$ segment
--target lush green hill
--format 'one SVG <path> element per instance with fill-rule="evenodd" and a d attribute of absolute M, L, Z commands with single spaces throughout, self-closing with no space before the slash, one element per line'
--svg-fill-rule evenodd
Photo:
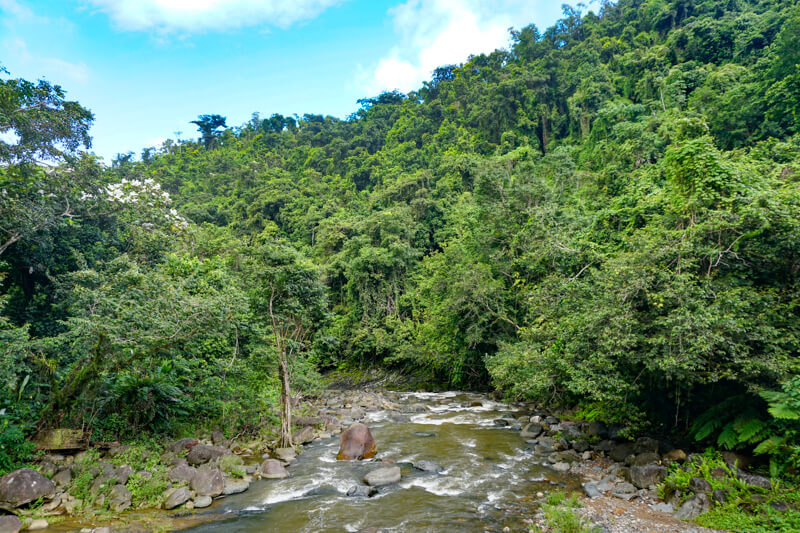
<path fill-rule="evenodd" d="M 350 365 L 385 365 L 425 374 L 433 385 L 497 388 L 511 396 L 582 407 L 584 416 L 683 433 L 691 428 L 726 445 L 753 445 L 780 434 L 790 441 L 773 441 L 782 461 L 798 465 L 797 423 L 767 414 L 800 412 L 798 373 L 800 234 L 800 11 L 792 0 L 622 0 L 604 5 L 599 15 L 567 9 L 561 22 L 543 32 L 532 26 L 513 32 L 513 47 L 441 68 L 416 92 L 363 99 L 359 111 L 345 120 L 315 115 L 256 117 L 240 127 L 208 132 L 200 142 L 172 143 L 144 151 L 140 162 L 123 156 L 108 170 L 85 158 L 74 171 L 102 183 L 151 179 L 167 191 L 184 223 L 143 221 L 141 209 L 95 210 L 82 219 L 56 218 L 6 250 L 6 335 L 14 337 L 18 351 L 7 350 L 9 388 L 4 404 L 23 413 L 19 419 L 81 420 L 112 434 L 131 422 L 130 405 L 144 405 L 149 415 L 135 424 L 166 432 L 187 422 L 185 413 L 203 411 L 209 419 L 244 426 L 277 399 L 270 323 L 264 316 L 264 272 L 315 270 L 324 286 L 328 315 L 315 318 L 295 376 L 313 382 L 314 370 Z M 22 173 L 11 166 L 2 171 L 4 181 Z M 85 421 L 87 404 L 104 416 Z M 719 414 L 697 420 L 700 414 L 719 405 Z M 144 382 L 151 396 L 137 398 Z"/>

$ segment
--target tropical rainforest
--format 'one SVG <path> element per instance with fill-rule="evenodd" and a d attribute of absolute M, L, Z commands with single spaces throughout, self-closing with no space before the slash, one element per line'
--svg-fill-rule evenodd
<path fill-rule="evenodd" d="M 108 166 L 90 153 L 92 114 L 56 84 L 17 79 L 7 71 L 0 80 L 0 442 L 0 472 L 23 464 L 31 450 L 25 438 L 48 426 L 82 428 L 99 441 L 176 434 L 199 425 L 253 433 L 277 419 L 280 397 L 316 388 L 325 371 L 380 367 L 414 376 L 430 388 L 495 389 L 506 397 L 570 407 L 585 419 L 619 424 L 632 435 L 644 430 L 683 435 L 722 448 L 744 448 L 768 458 L 774 472 L 796 475 L 800 460 L 800 10 L 793 0 L 619 0 L 591 13 L 568 7 L 554 27 L 512 30 L 510 48 L 441 67 L 417 91 L 365 97 L 351 117 L 255 115 L 247 123 L 230 128 L 222 115 L 202 114 L 195 121 L 200 137 L 120 155 Z"/>

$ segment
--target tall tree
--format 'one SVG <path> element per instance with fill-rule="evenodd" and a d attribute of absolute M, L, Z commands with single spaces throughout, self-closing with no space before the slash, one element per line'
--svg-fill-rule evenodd
<path fill-rule="evenodd" d="M 219 128 L 226 128 L 226 118 L 217 114 L 209 115 L 205 114 L 199 116 L 197 120 L 190 122 L 198 126 L 198 131 L 201 133 L 203 142 L 207 149 L 212 149 L 216 139 L 220 133 Z"/>
<path fill-rule="evenodd" d="M 327 302 L 324 286 L 314 265 L 292 248 L 277 244 L 267 244 L 259 250 L 251 271 L 254 286 L 251 295 L 252 307 L 271 330 L 277 357 L 280 388 L 281 425 L 279 443 L 282 448 L 292 446 L 292 404 L 291 381 L 294 360 L 306 351 L 315 329 L 321 325 L 327 314 Z"/>

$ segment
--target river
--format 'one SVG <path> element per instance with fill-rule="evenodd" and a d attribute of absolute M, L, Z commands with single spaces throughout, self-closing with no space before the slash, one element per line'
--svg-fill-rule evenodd
<path fill-rule="evenodd" d="M 370 498 L 347 497 L 349 487 L 361 484 L 366 473 L 383 465 L 374 461 L 337 461 L 338 437 L 319 441 L 305 447 L 297 463 L 290 468 L 290 477 L 282 480 L 266 480 L 253 483 L 247 492 L 217 501 L 211 508 L 193 514 L 204 524 L 188 529 L 193 532 L 295 532 L 342 531 L 355 532 L 374 528 L 384 531 L 459 531 L 468 532 L 528 530 L 536 508 L 537 492 L 546 492 L 558 487 L 574 489 L 580 480 L 553 471 L 511 427 L 518 414 L 513 407 L 475 393 L 446 392 L 442 393 L 403 393 L 398 396 L 399 410 L 367 411 L 365 423 L 369 426 L 378 445 L 377 460 L 394 462 L 401 467 L 403 477 L 398 484 L 380 488 L 378 494 Z M 433 461 L 445 469 L 440 473 L 417 471 L 410 463 L 419 460 Z"/>

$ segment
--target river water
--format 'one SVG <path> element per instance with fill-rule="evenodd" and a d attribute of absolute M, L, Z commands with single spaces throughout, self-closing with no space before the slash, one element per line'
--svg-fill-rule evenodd
<path fill-rule="evenodd" d="M 194 513 L 194 519 L 206 522 L 187 531 L 196 532 L 316 532 L 320 531 L 357 532 L 362 530 L 440 532 L 527 531 L 536 509 L 537 492 L 547 492 L 559 488 L 575 489 L 579 480 L 554 472 L 532 449 L 516 430 L 498 425 L 496 420 L 504 418 L 510 422 L 520 414 L 511 406 L 493 401 L 481 394 L 447 392 L 443 393 L 402 393 L 399 397 L 400 410 L 367 412 L 365 422 L 370 428 L 378 447 L 377 460 L 392 461 L 401 467 L 403 476 L 398 484 L 380 488 L 378 494 L 370 498 L 347 497 L 350 486 L 361 484 L 364 475 L 371 470 L 385 466 L 375 461 L 337 461 L 338 436 L 305 446 L 297 463 L 289 468 L 289 479 L 255 481 L 246 492 L 220 500 L 208 509 Z M 435 461 L 445 470 L 441 473 L 420 472 L 410 465 L 419 460 Z M 422 403 L 426 410 L 417 413 Z"/>

